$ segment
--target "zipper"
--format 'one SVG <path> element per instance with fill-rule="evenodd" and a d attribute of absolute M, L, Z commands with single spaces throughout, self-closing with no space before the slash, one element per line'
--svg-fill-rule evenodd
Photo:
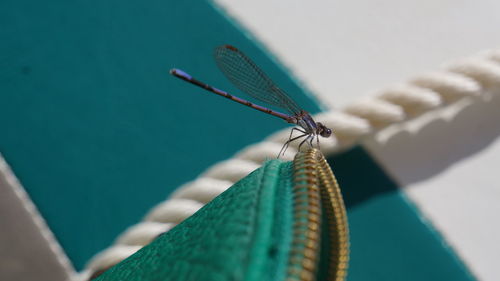
<path fill-rule="evenodd" d="M 330 167 L 321 152 L 313 148 L 303 152 L 298 152 L 293 162 L 293 184 L 292 195 L 293 207 L 292 242 L 288 263 L 287 280 L 311 281 L 316 280 L 345 280 L 349 256 L 349 241 L 347 217 L 345 208 L 338 184 Z"/>

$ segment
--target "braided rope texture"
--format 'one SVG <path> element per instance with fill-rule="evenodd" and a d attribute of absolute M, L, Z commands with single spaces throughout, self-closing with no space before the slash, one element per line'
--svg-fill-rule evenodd
<path fill-rule="evenodd" d="M 440 70 L 420 75 L 404 83 L 385 88 L 338 111 L 328 111 L 317 115 L 313 118 L 334 129 L 335 136 L 321 141 L 321 151 L 327 155 L 347 149 L 391 125 L 410 120 L 429 112 L 435 112 L 444 106 L 453 104 L 464 98 L 474 98 L 482 96 L 494 89 L 500 89 L 500 49 L 482 52 L 475 56 L 444 65 Z M 83 280 L 114 265 L 129 256 L 161 234 L 169 230 L 174 226 L 193 214 L 205 204 L 224 191 L 237 181 L 259 167 L 264 160 L 276 157 L 283 144 L 289 137 L 290 127 L 272 135 L 261 142 L 247 147 L 238 153 L 233 158 L 213 165 L 195 180 L 179 187 L 169 198 L 152 209 L 145 217 L 143 221 L 131 227 L 118 237 L 113 245 L 94 256 L 79 277 Z M 283 158 L 290 161 L 298 150 L 297 143 L 292 143 Z"/>

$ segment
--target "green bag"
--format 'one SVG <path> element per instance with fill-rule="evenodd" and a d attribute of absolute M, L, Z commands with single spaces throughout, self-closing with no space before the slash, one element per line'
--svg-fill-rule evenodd
<path fill-rule="evenodd" d="M 233 280 L 257 281 L 264 280 L 344 280 L 347 272 L 348 254 L 348 234 L 346 212 L 336 180 L 329 166 L 319 151 L 313 149 L 297 154 L 293 162 L 285 162 L 278 160 L 267 161 L 263 166 L 242 179 L 190 217 L 130 257 L 110 269 L 96 279 L 100 281 L 135 280 L 139 281 L 152 280 L 191 280 L 195 281 L 208 280 L 218 281 Z"/>

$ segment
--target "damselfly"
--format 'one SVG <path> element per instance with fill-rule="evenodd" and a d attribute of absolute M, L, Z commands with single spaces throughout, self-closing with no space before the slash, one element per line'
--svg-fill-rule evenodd
<path fill-rule="evenodd" d="M 177 69 L 170 70 L 171 74 L 179 78 L 211 92 L 252 108 L 283 119 L 289 123 L 298 125 L 301 128 L 293 128 L 288 139 L 283 146 L 278 156 L 284 154 L 290 143 L 299 139 L 304 138 L 299 145 L 299 150 L 304 143 L 308 143 L 312 148 L 315 137 L 319 148 L 319 136 L 327 138 L 332 134 L 332 130 L 328 128 L 320 122 L 315 122 L 309 113 L 301 108 L 262 71 L 256 64 L 240 51 L 236 48 L 230 45 L 224 45 L 216 48 L 214 54 L 216 63 L 224 75 L 239 89 L 254 98 L 267 104 L 281 108 L 287 111 L 289 114 L 282 113 L 253 103 L 230 94 L 195 79 L 184 71 Z M 292 137 L 294 129 L 301 133 L 299 136 Z"/>

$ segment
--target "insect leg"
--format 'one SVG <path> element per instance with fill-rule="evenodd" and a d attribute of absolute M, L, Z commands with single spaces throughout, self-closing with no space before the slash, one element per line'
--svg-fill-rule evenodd
<path fill-rule="evenodd" d="M 300 150 L 302 145 L 306 142 L 311 138 L 311 134 L 309 134 L 300 144 L 298 148 L 299 152 Z"/>
<path fill-rule="evenodd" d="M 278 159 L 281 154 L 281 152 L 285 153 L 291 141 L 295 140 L 297 138 L 295 138 L 292 140 L 293 131 L 296 130 L 303 133 L 303 134 L 307 134 L 306 132 L 300 129 L 296 128 L 292 128 L 288 141 L 286 142 L 280 151 L 279 155 L 278 153 Z M 301 136 L 303 136 L 302 134 Z"/>
<path fill-rule="evenodd" d="M 288 148 L 289 144 L 295 140 L 303 137 L 307 135 L 308 134 L 302 134 L 302 135 L 289 139 L 283 146 L 278 155 L 278 158 L 285 153 L 287 148 Z"/>

